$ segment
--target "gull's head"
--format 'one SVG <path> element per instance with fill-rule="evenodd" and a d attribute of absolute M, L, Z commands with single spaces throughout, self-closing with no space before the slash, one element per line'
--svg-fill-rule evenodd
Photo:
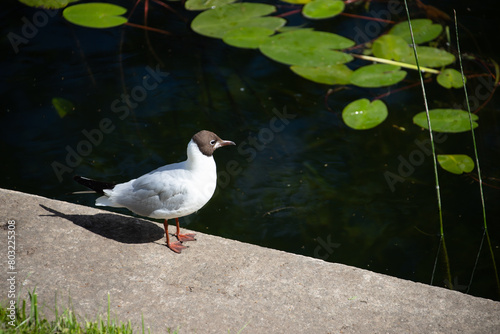
<path fill-rule="evenodd" d="M 207 157 L 211 157 L 216 149 L 225 146 L 231 145 L 235 145 L 235 143 L 227 140 L 223 140 L 214 133 L 206 130 L 202 130 L 194 135 L 191 140 L 197 145 L 200 152 Z"/>

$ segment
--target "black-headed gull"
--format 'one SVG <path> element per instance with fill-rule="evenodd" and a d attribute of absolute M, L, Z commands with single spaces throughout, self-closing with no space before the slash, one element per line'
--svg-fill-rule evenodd
<path fill-rule="evenodd" d="M 236 145 L 231 141 L 223 140 L 214 133 L 209 131 L 203 130 L 193 136 L 187 147 L 187 160 L 179 163 L 174 163 L 161 167 L 142 176 L 124 183 L 116 184 L 98 181 L 79 176 L 73 177 L 76 181 L 102 195 L 96 201 L 96 206 L 124 207 L 139 215 L 157 219 L 164 219 L 164 224 L 167 246 L 176 253 L 180 253 L 186 247 L 182 245 L 183 241 L 194 241 L 194 234 L 180 234 L 179 218 L 194 213 L 205 205 L 210 199 L 215 191 L 217 178 L 216 167 L 213 154 L 217 148 L 229 145 Z M 179 242 L 170 242 L 167 221 L 173 217 L 176 221 L 176 236 Z"/>

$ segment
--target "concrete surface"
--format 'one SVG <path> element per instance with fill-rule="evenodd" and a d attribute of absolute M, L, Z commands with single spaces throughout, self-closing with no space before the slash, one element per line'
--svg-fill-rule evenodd
<path fill-rule="evenodd" d="M 245 326 L 241 333 L 500 333 L 500 303 L 338 264 L 264 248 L 197 232 L 197 242 L 186 243 L 191 247 L 177 255 L 165 247 L 162 226 L 153 222 L 0 188 L 0 237 L 2 241 L 1 300 L 4 306 L 9 288 L 6 247 L 8 220 L 15 220 L 16 250 L 16 289 L 24 298 L 35 286 L 45 314 L 50 315 L 57 295 L 57 305 L 68 305 L 68 295 L 76 313 L 92 320 L 99 314 L 106 314 L 108 292 L 111 299 L 112 314 L 124 321 L 131 320 L 138 329 L 143 314 L 146 325 L 155 333 L 166 333 L 168 328 L 179 329 L 179 333 L 236 333 Z"/>

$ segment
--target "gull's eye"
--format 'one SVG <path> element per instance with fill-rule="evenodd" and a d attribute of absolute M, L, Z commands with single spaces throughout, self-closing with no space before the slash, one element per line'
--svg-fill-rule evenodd
<path fill-rule="evenodd" d="M 214 144 L 215 146 L 216 140 L 211 140 L 210 143 L 213 147 Z"/>

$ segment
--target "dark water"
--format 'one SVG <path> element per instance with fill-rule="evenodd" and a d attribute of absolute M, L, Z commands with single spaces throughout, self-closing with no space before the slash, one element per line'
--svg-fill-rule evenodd
<path fill-rule="evenodd" d="M 169 36 L 129 28 L 95 30 L 73 26 L 60 17 L 60 13 L 43 13 L 10 1 L 1 10 L 2 40 L 0 67 L 2 103 L 1 116 L 2 187 L 92 206 L 94 195 L 67 195 L 82 188 L 71 180 L 75 174 L 119 182 L 134 178 L 162 165 L 185 159 L 185 148 L 191 136 L 201 129 L 207 129 L 236 142 L 239 146 L 218 150 L 215 156 L 219 172 L 219 187 L 210 203 L 197 213 L 181 220 L 191 229 L 255 244 L 364 268 L 402 278 L 440 286 L 448 286 L 442 247 L 439 253 L 439 225 L 432 159 L 428 155 L 428 133 L 411 124 L 413 115 L 424 110 L 420 88 L 395 91 L 417 80 L 415 73 L 408 75 L 411 81 L 392 88 L 373 90 L 354 88 L 327 95 L 328 86 L 309 82 L 295 75 L 285 66 L 269 60 L 257 51 L 232 48 L 217 40 L 198 36 L 188 28 L 195 14 L 184 11 L 179 4 L 170 4 L 178 10 L 178 16 L 153 5 L 147 24 L 173 33 Z M 445 235 L 452 281 L 455 289 L 475 295 L 500 300 L 488 244 L 483 245 L 471 285 L 470 281 L 483 233 L 483 225 L 478 183 L 473 176 L 455 176 L 439 170 Z M 497 265 L 500 254 L 498 155 L 500 151 L 499 100 L 495 95 L 479 112 L 480 125 L 476 132 L 482 170 L 486 182 L 485 193 L 489 232 Z M 490 29 L 495 19 L 487 1 L 472 5 L 467 2 L 433 1 L 449 14 L 455 5 L 462 25 L 462 51 L 482 59 L 493 58 L 498 62 L 498 33 Z M 362 97 L 371 99 L 392 91 L 384 100 L 390 111 L 388 119 L 374 130 L 352 131 L 341 122 L 341 110 L 350 101 Z M 344 17 L 318 22 L 305 21 L 298 15 L 287 17 L 290 25 L 306 24 L 319 30 L 332 31 L 356 40 L 356 31 L 366 31 L 367 21 Z M 461 105 L 464 99 L 462 90 L 446 91 L 432 83 L 427 86 L 430 108 Z M 448 134 L 437 145 L 438 153 L 461 153 L 473 156 L 470 134 Z M 493 84 L 491 79 L 469 79 L 469 89 L 473 110 L 490 97 Z M 56 96 L 73 102 L 76 109 L 61 119 L 50 102 Z M 27 37 L 16 52 L 7 37 L 10 32 Z M 468 61 L 466 71 L 470 73 L 487 73 L 480 61 Z M 39 23 L 35 31 L 23 31 L 24 22 L 35 20 Z M 384 12 L 385 4 L 379 2 L 370 13 L 375 14 Z M 130 20 L 142 24 L 142 9 Z M 387 181 L 387 175 L 400 175 L 401 179 Z M 436 259 L 438 265 L 433 279 L 432 272 Z M 363 15 L 362 7 L 351 11 Z M 281 3 L 283 12 L 291 8 Z"/>

